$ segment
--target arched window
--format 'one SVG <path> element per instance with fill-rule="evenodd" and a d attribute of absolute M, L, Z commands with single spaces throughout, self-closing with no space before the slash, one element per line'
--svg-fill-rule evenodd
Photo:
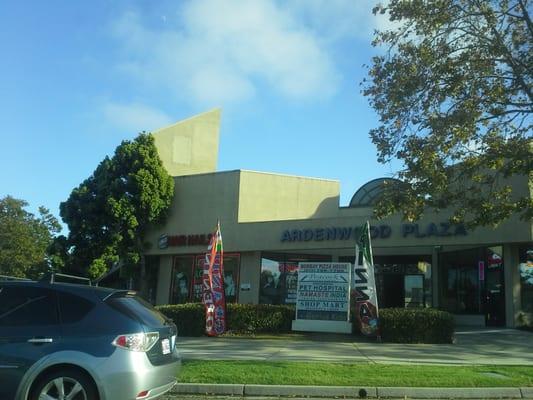
<path fill-rule="evenodd" d="M 401 181 L 391 178 L 379 178 L 370 181 L 366 183 L 358 189 L 352 198 L 350 202 L 349 207 L 366 207 L 371 206 L 376 204 L 385 189 L 385 185 L 393 185 L 399 188 L 401 184 Z"/>

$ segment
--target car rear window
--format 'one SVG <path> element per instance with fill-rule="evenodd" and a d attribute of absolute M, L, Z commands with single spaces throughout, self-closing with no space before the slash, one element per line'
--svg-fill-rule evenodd
<path fill-rule="evenodd" d="M 164 325 L 167 319 L 149 303 L 143 300 L 140 296 L 127 294 L 125 295 L 112 296 L 106 300 L 107 304 L 126 315 L 137 320 L 146 325 L 154 327 Z"/>

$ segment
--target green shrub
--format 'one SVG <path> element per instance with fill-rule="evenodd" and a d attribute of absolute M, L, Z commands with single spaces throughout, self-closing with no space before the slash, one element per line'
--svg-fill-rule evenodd
<path fill-rule="evenodd" d="M 401 343 L 452 343 L 455 325 L 453 315 L 447 312 L 434 309 L 428 309 L 422 308 L 418 309 L 390 308 L 390 309 L 379 309 L 379 317 L 381 336 L 383 341 Z"/>
<path fill-rule="evenodd" d="M 294 307 L 289 306 L 267 305 L 239 304 L 229 303 L 226 310 L 227 326 L 227 331 L 240 334 L 275 333 L 289 332 L 291 329 L 291 324 L 295 314 Z M 186 303 L 188 304 L 165 305 L 155 307 L 166 316 L 172 319 L 178 328 L 179 335 L 184 336 L 200 336 L 204 334 L 205 330 L 205 314 L 204 305 L 200 303 Z"/>
<path fill-rule="evenodd" d="M 295 315 L 294 307 L 279 305 L 257 304 L 234 304 L 227 304 L 227 322 L 228 330 L 234 333 L 246 334 L 269 333 L 282 333 L 291 331 L 291 325 Z"/>
<path fill-rule="evenodd" d="M 157 306 L 156 309 L 163 313 L 167 317 L 172 319 L 178 328 L 178 334 L 181 336 L 200 336 L 204 334 L 205 328 L 205 312 L 204 305 L 200 303 L 188 303 L 184 304 L 178 304 Z"/>

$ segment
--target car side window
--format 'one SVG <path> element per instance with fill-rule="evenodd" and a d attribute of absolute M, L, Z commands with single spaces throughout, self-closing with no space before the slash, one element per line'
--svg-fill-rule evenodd
<path fill-rule="evenodd" d="M 61 322 L 65 324 L 78 322 L 84 318 L 94 307 L 94 303 L 86 299 L 69 293 L 63 292 L 58 292 L 61 320 Z"/>
<path fill-rule="evenodd" d="M 57 304 L 56 296 L 54 292 L 45 288 L 29 287 L 0 286 L 0 327 L 40 325 L 53 325 L 58 323 Z"/>

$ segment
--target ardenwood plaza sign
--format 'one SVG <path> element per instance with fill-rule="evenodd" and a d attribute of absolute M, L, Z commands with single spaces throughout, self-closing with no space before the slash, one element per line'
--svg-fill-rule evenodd
<path fill-rule="evenodd" d="M 360 235 L 360 227 L 322 227 L 303 229 L 287 229 L 282 231 L 280 242 L 286 242 L 332 241 L 335 240 L 350 240 L 357 239 Z M 426 225 L 416 224 L 403 224 L 399 227 L 402 238 L 415 238 L 419 239 L 429 237 L 466 236 L 468 233 L 464 225 L 460 224 L 453 225 L 448 222 L 442 222 L 438 223 L 430 223 Z M 170 247 L 176 247 L 208 245 L 212 235 L 211 233 L 203 234 L 177 234 L 173 235 L 163 234 L 158 239 L 158 249 L 166 249 Z M 370 226 L 371 239 L 389 239 L 393 233 L 392 227 L 388 225 Z"/>
<path fill-rule="evenodd" d="M 357 239 L 360 235 L 360 227 L 336 227 L 323 227 L 303 229 L 289 229 L 282 231 L 280 242 L 286 242 L 348 240 Z M 432 223 L 426 225 L 416 224 L 402 224 L 400 228 L 401 238 L 415 238 L 419 239 L 429 237 L 465 236 L 468 234 L 464 225 L 460 224 L 452 224 L 448 222 Z M 393 233 L 392 227 L 388 225 L 370 226 L 370 234 L 372 239 L 389 239 Z"/>
<path fill-rule="evenodd" d="M 299 265 L 296 307 L 296 319 L 293 323 L 293 329 L 297 330 L 314 331 L 340 332 L 351 333 L 351 328 L 349 311 L 350 305 L 350 285 L 351 263 L 300 263 Z"/>

